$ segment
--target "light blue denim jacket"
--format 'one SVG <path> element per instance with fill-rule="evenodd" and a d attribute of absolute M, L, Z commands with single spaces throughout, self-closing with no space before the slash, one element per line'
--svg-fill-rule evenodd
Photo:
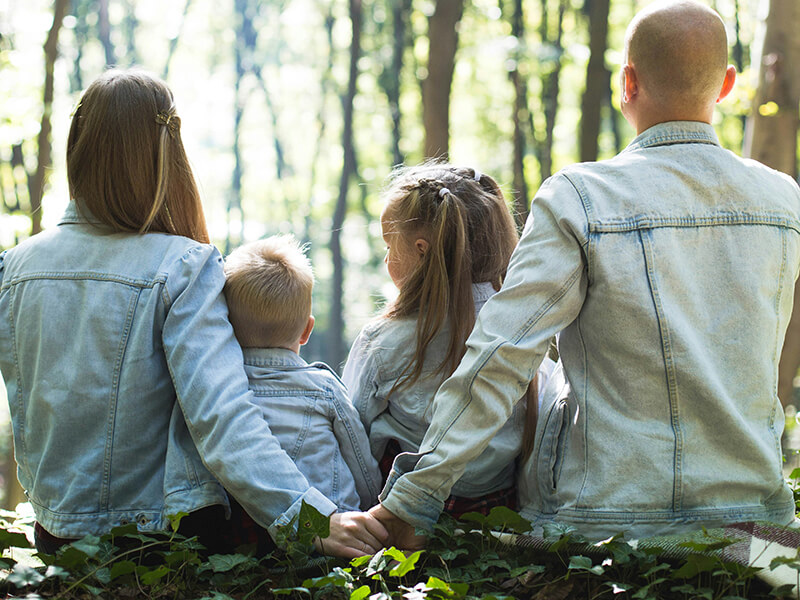
<path fill-rule="evenodd" d="M 545 354 L 548 339 L 557 332 L 565 385 L 550 388 L 540 414 L 534 456 L 538 494 L 521 513 L 539 523 L 556 518 L 592 538 L 624 532 L 633 537 L 727 522 L 760 519 L 789 523 L 794 513 L 792 494 L 782 476 L 780 440 L 784 418 L 777 396 L 777 366 L 790 313 L 800 257 L 800 188 L 788 177 L 722 149 L 710 124 L 672 121 L 647 129 L 613 160 L 570 166 L 542 184 L 502 288 L 482 309 L 461 365 L 435 396 L 432 423 L 418 453 L 399 456 L 381 499 L 386 508 L 413 524 L 430 528 L 457 478 L 507 420 L 523 388 Z"/>
<path fill-rule="evenodd" d="M 373 455 L 380 461 L 389 440 L 395 439 L 403 452 L 417 452 L 430 423 L 432 399 L 445 377 L 433 374 L 446 354 L 449 337 L 449 326 L 445 327 L 432 341 L 427 349 L 421 377 L 413 386 L 396 391 L 389 398 L 389 392 L 413 358 L 416 342 L 416 318 L 387 319 L 379 318 L 364 327 L 352 345 L 343 373 L 343 378 L 368 433 Z M 467 465 L 462 476 L 453 486 L 452 493 L 461 497 L 474 498 L 511 486 L 515 481 L 515 458 L 520 454 L 526 413 L 524 403 L 518 403 L 500 430 L 492 439 L 482 454 Z M 477 314 L 495 291 L 489 282 L 473 284 L 473 300 Z"/>
<path fill-rule="evenodd" d="M 241 350 L 233 335 L 221 289 L 225 280 L 218 250 L 176 235 L 111 233 L 87 223 L 71 203 L 61 223 L 0 255 L 0 369 L 7 386 L 19 479 L 33 506 L 37 521 L 53 535 L 69 538 L 104 532 L 121 523 L 136 522 L 141 530 L 165 529 L 168 515 L 228 502 L 220 481 L 261 525 L 271 530 L 288 522 L 299 510 L 303 499 L 327 515 L 337 510 L 334 504 L 309 484 L 275 439 L 248 389 Z"/>
<path fill-rule="evenodd" d="M 376 504 L 381 484 L 381 477 L 376 460 L 372 457 L 366 432 L 341 380 L 327 365 L 318 362 L 309 364 L 295 352 L 281 348 L 244 348 L 243 352 L 250 388 L 273 434 L 310 483 L 338 506 L 340 511 L 366 510 Z"/>

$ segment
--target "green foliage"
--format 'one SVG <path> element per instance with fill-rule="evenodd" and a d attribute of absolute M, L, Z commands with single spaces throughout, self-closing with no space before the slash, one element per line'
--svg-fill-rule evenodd
<path fill-rule="evenodd" d="M 459 521 L 443 514 L 425 550 L 408 553 L 393 547 L 350 561 L 323 558 L 313 553 L 313 540 L 329 534 L 329 520 L 305 504 L 296 519 L 281 530 L 280 538 L 285 550 L 260 559 L 244 551 L 230 555 L 206 554 L 196 539 L 174 533 L 144 534 L 131 525 L 121 526 L 102 536 L 88 536 L 61 549 L 56 555 L 24 555 L 29 546 L 26 534 L 15 530 L 15 523 L 0 531 L 4 568 L 0 592 L 14 597 L 79 599 L 90 598 L 200 598 L 204 600 L 239 600 L 286 597 L 292 600 L 555 600 L 571 598 L 655 600 L 714 600 L 798 598 L 791 584 L 773 589 L 755 577 L 759 569 L 722 560 L 719 552 L 737 540 L 703 533 L 681 545 L 689 555 L 679 560 L 665 560 L 662 548 L 640 547 L 617 536 L 592 544 L 562 526 L 547 527 L 545 548 L 525 546 L 515 536 L 530 531 L 530 523 L 512 511 L 496 507 L 487 516 L 471 513 Z M 800 552 L 796 555 L 773 559 L 768 568 L 788 567 L 800 572 Z"/>

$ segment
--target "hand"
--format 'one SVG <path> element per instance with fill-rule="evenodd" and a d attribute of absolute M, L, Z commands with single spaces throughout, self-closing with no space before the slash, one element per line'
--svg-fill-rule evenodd
<path fill-rule="evenodd" d="M 375 517 L 385 528 L 389 533 L 391 543 L 402 550 L 418 550 L 423 548 L 427 541 L 426 536 L 416 535 L 414 527 L 401 519 L 380 504 L 369 509 L 369 514 Z"/>
<path fill-rule="evenodd" d="M 314 546 L 320 553 L 349 559 L 376 553 L 389 542 L 389 533 L 379 520 L 368 513 L 357 512 L 334 513 L 330 518 L 330 535 L 323 539 L 318 538 L 314 539 Z"/>

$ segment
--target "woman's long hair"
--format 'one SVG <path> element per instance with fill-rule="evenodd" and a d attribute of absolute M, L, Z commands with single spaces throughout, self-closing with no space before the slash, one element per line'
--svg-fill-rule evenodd
<path fill-rule="evenodd" d="M 206 244 L 209 240 L 199 192 L 180 137 L 180 119 L 176 113 L 172 93 L 163 81 L 143 71 L 114 69 L 106 72 L 88 87 L 73 115 L 67 146 L 67 171 L 70 194 L 80 211 L 114 230 L 139 233 L 158 232 L 185 236 Z"/>

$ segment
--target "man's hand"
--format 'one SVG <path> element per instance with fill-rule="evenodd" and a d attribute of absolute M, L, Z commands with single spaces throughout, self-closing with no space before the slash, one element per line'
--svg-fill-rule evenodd
<path fill-rule="evenodd" d="M 415 534 L 415 528 L 398 517 L 380 504 L 369 509 L 369 514 L 374 517 L 388 530 L 390 537 L 390 541 L 393 545 L 402 550 L 419 550 L 425 546 L 427 539 L 425 536 L 420 536 Z"/>
<path fill-rule="evenodd" d="M 330 518 L 330 535 L 324 539 L 316 538 L 313 545 L 320 553 L 349 559 L 374 554 L 389 542 L 389 533 L 377 518 L 366 512 L 346 512 L 344 513 L 334 513 Z"/>

